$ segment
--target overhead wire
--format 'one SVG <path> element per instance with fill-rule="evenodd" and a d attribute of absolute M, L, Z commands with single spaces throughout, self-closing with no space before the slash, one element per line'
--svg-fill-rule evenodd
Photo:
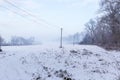
<path fill-rule="evenodd" d="M 12 12 L 13 13 L 20 16 L 24 18 L 32 21 L 38 24 L 39 23 L 35 20 L 29 18 L 25 18 L 25 16 L 21 14 L 19 14 L 19 13 L 15 11 L 10 9 L 7 7 L 0 5 L 0 7 Z"/>
<path fill-rule="evenodd" d="M 26 11 L 25 7 L 24 9 L 19 7 L 14 3 L 11 2 L 7 0 L 4 0 L 5 2 L 16 8 L 30 16 L 36 20 L 35 22 L 40 23 L 38 22 L 42 22 L 48 25 L 49 26 L 56 28 L 61 28 L 59 26 L 51 24 L 45 20 L 37 17 L 38 16 L 34 15 L 27 11 Z"/>

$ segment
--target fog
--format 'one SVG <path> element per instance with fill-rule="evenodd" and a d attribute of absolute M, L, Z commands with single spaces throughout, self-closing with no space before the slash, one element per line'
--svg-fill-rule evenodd
<path fill-rule="evenodd" d="M 60 29 L 62 26 L 63 30 L 63 36 L 66 37 L 68 36 L 76 33 L 79 32 L 79 33 L 84 31 L 84 24 L 91 18 L 95 17 L 99 5 L 98 4 L 99 1 L 97 0 L 57 0 L 51 0 L 53 1 L 45 0 L 19 0 L 0 0 L 0 33 L 2 37 L 3 37 L 8 41 L 10 40 L 11 36 L 15 36 L 30 37 L 35 37 L 35 40 L 38 42 L 54 42 L 59 40 L 60 36 Z"/>

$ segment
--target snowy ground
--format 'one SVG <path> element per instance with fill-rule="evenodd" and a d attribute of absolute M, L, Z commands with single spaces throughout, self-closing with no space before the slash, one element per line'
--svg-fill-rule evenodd
<path fill-rule="evenodd" d="M 79 45 L 81 46 L 72 46 L 68 45 L 61 49 L 57 46 L 53 46 L 49 45 L 48 47 L 41 45 L 43 46 L 25 46 L 7 47 L 3 47 L 4 53 L 0 53 L 0 80 L 120 80 L 120 52 L 114 51 L 107 51 L 99 47 L 95 46 Z"/>

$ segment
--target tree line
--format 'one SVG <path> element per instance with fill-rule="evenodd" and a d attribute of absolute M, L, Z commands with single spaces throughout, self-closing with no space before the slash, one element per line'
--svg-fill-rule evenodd
<path fill-rule="evenodd" d="M 81 43 L 84 44 L 94 44 L 103 46 L 111 48 L 114 47 L 120 47 L 120 0 L 101 0 L 100 2 L 100 6 L 99 13 L 100 13 L 99 17 L 95 18 L 96 19 L 92 19 L 87 23 L 85 24 L 86 28 L 86 35 Z"/>
<path fill-rule="evenodd" d="M 0 36 L 0 45 L 3 46 L 13 46 L 26 45 L 32 45 L 33 44 L 35 39 L 34 38 L 34 37 L 27 38 L 16 36 L 10 38 L 12 39 L 8 42 L 4 41 L 6 40 Z"/>

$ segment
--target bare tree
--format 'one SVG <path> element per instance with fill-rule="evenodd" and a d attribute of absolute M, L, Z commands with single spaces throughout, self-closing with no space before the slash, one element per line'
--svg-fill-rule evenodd
<path fill-rule="evenodd" d="M 90 43 L 95 43 L 96 33 L 96 24 L 95 20 L 92 20 L 92 19 L 86 24 L 85 24 L 88 35 L 91 37 L 91 41 L 93 41 Z"/>
<path fill-rule="evenodd" d="M 22 37 L 15 36 L 11 38 L 11 45 L 32 45 L 34 41 L 34 37 L 29 37 L 31 38 L 26 39 Z"/>
<path fill-rule="evenodd" d="M 94 43 L 98 45 L 99 44 L 104 46 L 106 45 L 110 47 L 110 46 L 115 47 L 120 47 L 120 0 L 101 0 L 101 2 L 100 7 L 101 5 L 100 11 L 102 12 L 102 16 L 98 18 L 95 20 L 91 20 L 84 26 L 86 26 L 87 34 L 85 38 L 84 39 L 84 40 L 89 42 L 92 41 L 91 43 L 94 44 Z"/>
<path fill-rule="evenodd" d="M 106 19 L 107 26 L 108 24 L 110 28 L 112 34 L 111 35 L 111 40 L 112 42 L 111 43 L 115 45 L 120 46 L 120 0 L 101 0 L 101 11 L 105 13 Z"/>

